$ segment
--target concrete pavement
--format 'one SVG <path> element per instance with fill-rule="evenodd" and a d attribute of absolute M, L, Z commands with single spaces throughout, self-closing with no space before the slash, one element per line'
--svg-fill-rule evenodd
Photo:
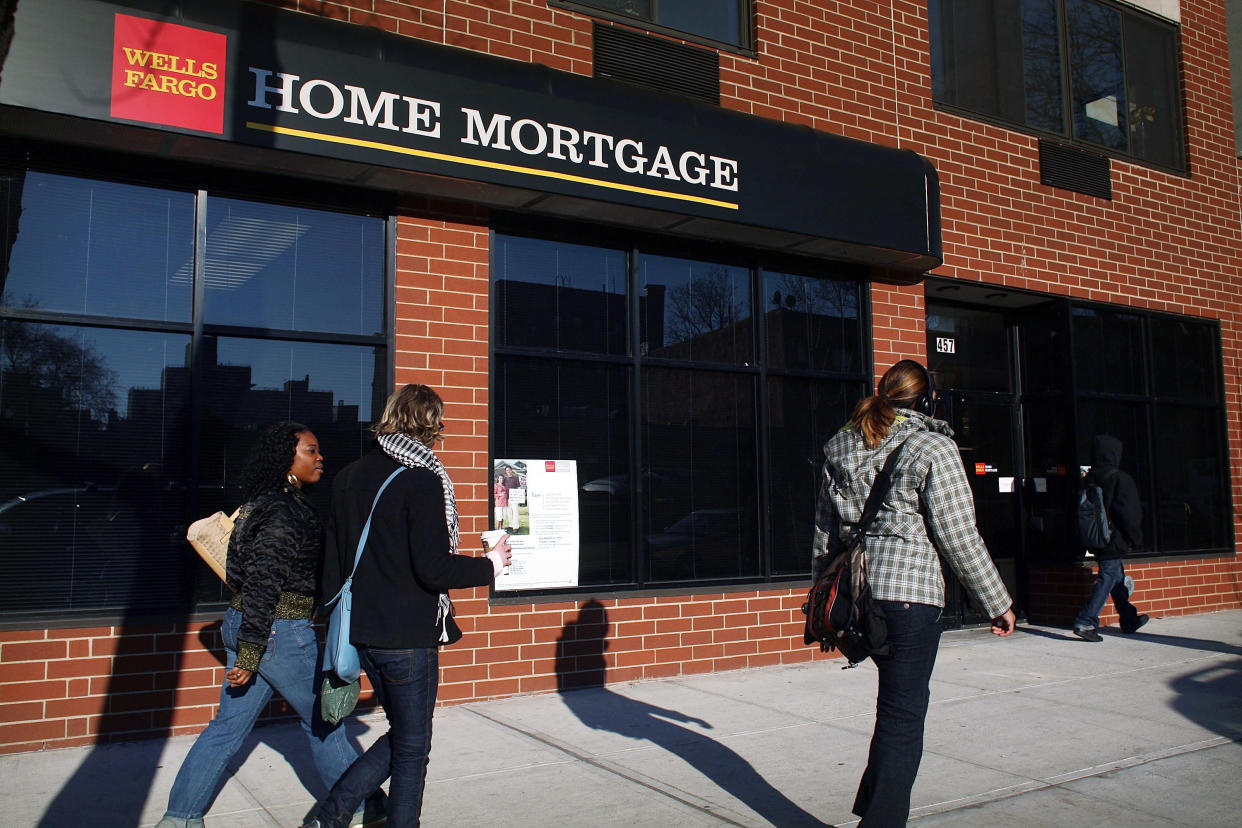
<path fill-rule="evenodd" d="M 978 629 L 945 633 L 935 673 L 922 768 L 914 790 L 912 826 L 1238 826 L 1242 819 L 1242 610 L 1153 620 L 1137 636 L 1105 629 L 1103 644 L 1082 643 L 1066 629 L 1023 625 L 1005 641 Z M 437 710 L 423 821 L 427 826 L 764 826 L 855 825 L 849 806 L 865 761 L 872 724 L 876 675 L 871 663 L 848 671 L 831 661 L 617 685 L 604 688 L 468 704 Z M 152 826 L 161 816 L 173 777 L 194 737 L 0 756 L 0 826 Z M 207 828 L 296 827 L 320 791 L 297 725 L 276 725 L 254 731 L 207 817 Z M 349 731 L 365 747 L 385 728 L 381 714 L 352 722 Z"/>

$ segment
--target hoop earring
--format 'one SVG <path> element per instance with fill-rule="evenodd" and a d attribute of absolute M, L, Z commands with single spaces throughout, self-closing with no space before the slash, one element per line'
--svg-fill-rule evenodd
<path fill-rule="evenodd" d="M 286 480 L 289 485 L 299 489 L 301 484 L 298 477 L 292 472 L 288 472 L 286 476 Z"/>

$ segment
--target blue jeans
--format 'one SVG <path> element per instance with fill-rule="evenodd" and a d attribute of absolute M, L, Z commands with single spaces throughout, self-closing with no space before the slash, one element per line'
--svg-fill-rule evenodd
<path fill-rule="evenodd" d="M 432 722 L 438 687 L 438 648 L 395 650 L 364 647 L 359 647 L 360 660 L 391 726 L 345 773 L 311 815 L 329 828 L 345 828 L 350 817 L 369 794 L 391 776 L 387 806 L 387 825 L 391 828 L 408 828 L 419 825 L 432 732 Z"/>
<path fill-rule="evenodd" d="M 1099 616 L 1110 594 L 1120 618 L 1120 625 L 1123 630 L 1133 630 L 1137 624 L 1139 615 L 1136 608 L 1129 600 L 1129 593 L 1124 584 L 1125 573 L 1121 558 L 1099 560 L 1097 576 L 1090 596 L 1075 618 L 1074 625 L 1076 629 L 1093 629 L 1099 627 Z"/>
<path fill-rule="evenodd" d="M 217 715 L 194 743 L 179 770 L 171 791 L 166 816 L 181 819 L 200 819 L 206 811 L 228 762 L 240 747 L 276 689 L 299 715 L 302 727 L 308 738 L 315 765 L 326 787 L 331 787 L 359 755 L 342 727 L 326 724 L 318 714 L 317 680 L 320 655 L 318 640 L 309 620 L 275 620 L 263 656 L 253 679 L 243 687 L 235 688 L 223 683 Z M 224 619 L 221 632 L 227 651 L 227 670 L 235 664 L 242 613 L 230 607 Z"/>
<path fill-rule="evenodd" d="M 861 818 L 860 828 L 885 828 L 905 825 L 909 814 L 911 792 L 921 761 L 925 720 L 930 696 L 929 686 L 940 640 L 942 608 L 922 604 L 886 601 L 876 601 L 886 612 L 892 655 L 874 658 L 879 674 L 875 724 L 867 766 L 859 785 L 852 811 Z"/>

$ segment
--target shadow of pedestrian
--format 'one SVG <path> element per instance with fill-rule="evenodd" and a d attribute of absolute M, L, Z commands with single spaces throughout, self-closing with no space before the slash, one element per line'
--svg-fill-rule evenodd
<path fill-rule="evenodd" d="M 592 600 L 583 604 L 576 619 L 566 624 L 557 642 L 556 663 L 558 690 L 564 703 L 582 723 L 593 729 L 612 732 L 631 739 L 645 740 L 682 760 L 769 823 L 784 828 L 827 825 L 792 801 L 769 783 L 741 756 L 719 741 L 701 732 L 713 726 L 703 719 L 629 698 L 605 688 L 608 621 L 607 611 L 598 601 Z"/>
<path fill-rule="evenodd" d="M 1242 654 L 1242 648 L 1222 641 L 1165 635 L 1151 632 L 1149 626 L 1133 634 L 1123 634 L 1117 627 L 1101 627 L 1099 632 L 1106 637 L 1122 637 L 1139 641 L 1190 650 L 1228 654 Z M 1072 627 L 1063 630 L 1055 629 L 1043 629 L 1020 624 L 1016 629 L 1016 633 L 1058 640 L 1081 642 L 1074 634 Z M 1154 624 L 1159 619 L 1153 619 Z"/>
<path fill-rule="evenodd" d="M 1169 686 L 1177 695 L 1172 704 L 1173 708 L 1187 719 L 1222 736 L 1235 740 L 1242 740 L 1242 658 L 1235 658 L 1227 662 L 1210 665 L 1185 674 L 1170 681 Z"/>

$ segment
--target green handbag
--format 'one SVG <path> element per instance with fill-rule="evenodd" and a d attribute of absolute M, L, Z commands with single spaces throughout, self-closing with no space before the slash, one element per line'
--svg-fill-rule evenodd
<path fill-rule="evenodd" d="M 332 724 L 337 724 L 351 713 L 357 704 L 360 693 L 360 678 L 350 682 L 345 682 L 332 673 L 325 673 L 320 692 L 320 711 L 323 719 Z"/>

